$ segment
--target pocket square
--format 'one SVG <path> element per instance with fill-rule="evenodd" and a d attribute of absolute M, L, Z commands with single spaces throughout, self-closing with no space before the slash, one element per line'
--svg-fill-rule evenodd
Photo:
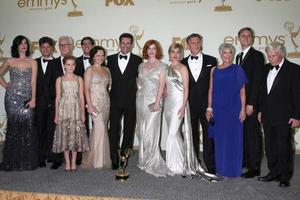
<path fill-rule="evenodd" d="M 210 64 L 208 65 L 205 66 L 207 67 L 211 67 L 213 65 Z"/>

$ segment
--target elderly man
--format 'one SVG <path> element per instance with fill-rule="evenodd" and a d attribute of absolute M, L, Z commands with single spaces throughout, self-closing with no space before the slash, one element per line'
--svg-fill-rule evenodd
<path fill-rule="evenodd" d="M 282 43 L 274 42 L 267 46 L 266 49 L 267 56 L 270 63 L 265 66 L 266 72 L 263 79 L 260 111 L 257 118 L 263 123 L 265 138 L 265 148 L 268 164 L 269 173 L 265 176 L 259 177 L 257 180 L 267 182 L 276 180 L 280 181 L 279 186 L 282 187 L 286 187 L 290 186 L 290 180 L 293 174 L 293 154 L 294 154 L 292 142 L 293 140 L 292 129 L 300 126 L 300 67 L 294 63 L 290 62 L 284 57 L 285 49 Z"/>

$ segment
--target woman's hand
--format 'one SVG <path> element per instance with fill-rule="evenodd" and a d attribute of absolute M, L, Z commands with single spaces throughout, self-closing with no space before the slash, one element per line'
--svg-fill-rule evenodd
<path fill-rule="evenodd" d="M 29 109 L 35 108 L 36 104 L 34 99 L 33 101 L 32 98 L 26 105 L 26 107 L 31 108 Z"/>
<path fill-rule="evenodd" d="M 56 124 L 58 124 L 59 120 L 59 118 L 56 114 L 54 120 L 55 125 Z"/>
<path fill-rule="evenodd" d="M 158 103 L 154 103 L 149 105 L 148 104 L 149 109 L 151 112 L 155 112 L 159 110 L 160 108 L 160 104 Z"/>
<path fill-rule="evenodd" d="M 183 118 L 185 114 L 185 106 L 181 106 L 181 108 L 179 109 L 177 114 L 179 119 L 183 119 Z"/>
<path fill-rule="evenodd" d="M 241 124 L 246 118 L 246 113 L 244 109 L 243 108 L 240 112 L 239 117 Z"/>
<path fill-rule="evenodd" d="M 207 110 L 205 115 L 208 122 L 213 118 L 213 111 Z"/>

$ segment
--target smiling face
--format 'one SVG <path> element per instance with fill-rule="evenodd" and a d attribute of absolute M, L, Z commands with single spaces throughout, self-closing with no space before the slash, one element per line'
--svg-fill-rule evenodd
<path fill-rule="evenodd" d="M 53 47 L 48 43 L 43 43 L 43 45 L 42 43 L 40 47 L 40 51 L 42 55 L 42 56 L 47 58 L 51 56 L 52 56 L 53 51 Z"/>
<path fill-rule="evenodd" d="M 132 48 L 132 42 L 130 38 L 124 37 L 121 39 L 120 46 L 120 50 L 122 54 L 126 54 L 130 52 Z"/>
<path fill-rule="evenodd" d="M 220 55 L 224 65 L 232 64 L 233 57 L 233 53 L 231 49 L 230 48 L 226 48 L 222 50 L 221 55 Z"/>
<path fill-rule="evenodd" d="M 67 39 L 61 39 L 63 40 L 59 41 L 59 48 L 62 56 L 72 55 L 73 47 L 69 40 Z"/>
<path fill-rule="evenodd" d="M 244 49 L 252 45 L 253 41 L 253 37 L 250 31 L 249 30 L 245 30 L 241 32 L 238 38 L 241 44 L 242 49 Z"/>
<path fill-rule="evenodd" d="M 87 56 L 89 55 L 91 48 L 92 50 L 93 45 L 90 40 L 87 39 L 82 42 L 82 47 L 81 45 L 83 53 L 83 54 Z"/>
<path fill-rule="evenodd" d="M 76 64 L 74 59 L 67 59 L 65 62 L 64 66 L 66 74 L 67 73 L 73 73 L 75 69 Z"/>
<path fill-rule="evenodd" d="M 94 55 L 93 59 L 93 63 L 97 64 L 102 65 L 103 61 L 104 63 L 105 58 L 105 54 L 103 50 L 98 50 L 96 54 Z"/>

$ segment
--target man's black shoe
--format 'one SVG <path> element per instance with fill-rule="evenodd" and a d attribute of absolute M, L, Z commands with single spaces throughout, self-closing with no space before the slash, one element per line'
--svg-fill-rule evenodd
<path fill-rule="evenodd" d="M 61 165 L 61 163 L 59 162 L 54 162 L 52 166 L 51 165 L 51 169 L 55 170 L 59 168 Z"/>
<path fill-rule="evenodd" d="M 46 163 L 47 162 L 44 161 L 40 162 L 38 166 L 41 168 L 42 168 L 46 167 Z"/>
<path fill-rule="evenodd" d="M 289 187 L 290 185 L 289 181 L 280 181 L 279 186 L 280 187 Z"/>
<path fill-rule="evenodd" d="M 268 174 L 265 176 L 258 177 L 258 181 L 267 182 L 273 181 L 277 180 L 277 177 L 272 176 L 269 174 Z"/>
<path fill-rule="evenodd" d="M 260 171 L 258 170 L 249 170 L 241 175 L 243 176 L 241 177 L 246 178 L 252 178 L 256 176 L 259 176 L 260 175 Z"/>

